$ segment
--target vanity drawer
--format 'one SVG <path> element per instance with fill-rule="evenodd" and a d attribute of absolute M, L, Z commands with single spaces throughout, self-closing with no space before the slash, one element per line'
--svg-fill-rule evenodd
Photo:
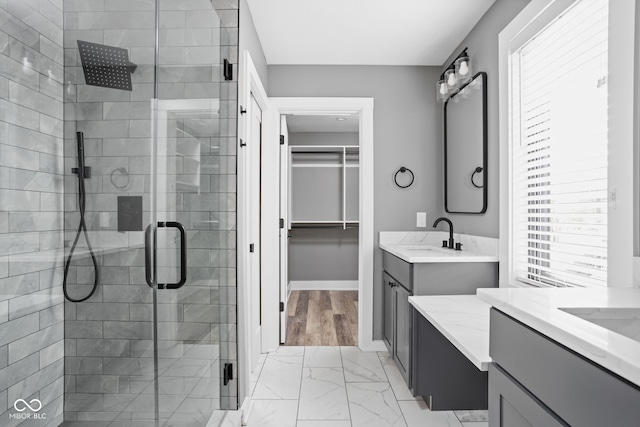
<path fill-rule="evenodd" d="M 490 317 L 490 355 L 494 362 L 568 424 L 574 426 L 594 426 L 617 425 L 622 426 L 637 425 L 640 415 L 640 388 L 514 319 L 492 307 Z"/>
<path fill-rule="evenodd" d="M 385 271 L 397 281 L 410 291 L 413 291 L 413 265 L 383 250 L 382 252 L 383 256 L 383 270 Z"/>

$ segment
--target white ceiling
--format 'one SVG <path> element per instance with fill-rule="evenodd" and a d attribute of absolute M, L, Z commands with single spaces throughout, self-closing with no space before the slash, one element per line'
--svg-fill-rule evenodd
<path fill-rule="evenodd" d="M 287 115 L 287 125 L 289 132 L 359 132 L 359 117 L 357 114 L 345 115 L 330 115 Z"/>
<path fill-rule="evenodd" d="M 450 56 L 495 0 L 247 0 L 254 23 L 269 65 L 281 64 L 370 65 L 431 65 L 440 66 Z"/>

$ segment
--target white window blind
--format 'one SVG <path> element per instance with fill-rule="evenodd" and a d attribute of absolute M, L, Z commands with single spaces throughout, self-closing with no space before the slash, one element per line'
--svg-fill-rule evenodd
<path fill-rule="evenodd" d="M 511 55 L 511 103 L 513 218 L 513 270 L 516 280 L 537 286 L 607 286 L 607 96 L 608 0 L 579 0 Z"/>

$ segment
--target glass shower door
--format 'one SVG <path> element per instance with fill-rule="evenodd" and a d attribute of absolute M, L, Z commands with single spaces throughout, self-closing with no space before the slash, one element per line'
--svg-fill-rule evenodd
<path fill-rule="evenodd" d="M 77 132 L 82 132 L 85 145 L 85 166 L 92 168 L 90 178 L 85 178 L 85 220 L 97 262 L 94 270 L 86 239 L 80 239 L 69 269 L 69 293 L 75 300 L 88 293 L 97 273 L 100 281 L 94 296 L 83 302 L 65 301 L 65 420 L 68 426 L 212 426 L 225 409 L 237 409 L 236 298 L 236 131 L 237 85 L 224 61 L 237 65 L 238 0 L 190 0 L 118 2 L 118 10 L 92 11 L 92 0 L 70 2 L 65 21 L 65 242 L 72 242 L 80 220 L 79 179 L 70 169 L 78 166 Z M 88 82 L 80 56 L 78 41 L 90 42 L 94 61 L 103 48 L 113 55 L 126 49 L 131 84 L 117 77 L 117 87 L 99 86 L 103 81 Z"/>
<path fill-rule="evenodd" d="M 237 1 L 160 2 L 159 21 L 155 142 L 156 149 L 155 206 L 157 224 L 172 226 L 157 228 L 156 237 L 158 396 L 160 425 L 205 426 L 225 409 L 237 409 L 236 349 L 235 232 L 236 186 L 235 182 L 236 82 L 225 79 L 224 60 L 237 63 Z"/>

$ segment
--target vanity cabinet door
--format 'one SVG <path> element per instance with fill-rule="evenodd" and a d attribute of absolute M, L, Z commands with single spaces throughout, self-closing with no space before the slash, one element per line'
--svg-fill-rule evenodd
<path fill-rule="evenodd" d="M 406 382 L 410 386 L 409 380 L 410 376 L 411 356 L 412 324 L 412 308 L 408 300 L 411 293 L 401 285 L 395 286 L 396 294 L 395 314 L 396 324 L 395 339 L 396 343 L 395 356 L 399 366 L 398 366 Z"/>
<path fill-rule="evenodd" d="M 491 364 L 489 368 L 489 427 L 533 427 L 537 426 L 560 427 L 569 425 L 563 421 L 541 402 L 525 389 L 514 381 L 495 364 Z"/>
<path fill-rule="evenodd" d="M 394 288 L 395 284 L 394 280 L 388 274 L 384 273 L 383 276 L 383 285 L 384 291 L 383 306 L 384 304 L 383 321 L 384 325 L 383 330 L 383 339 L 390 354 L 393 355 L 394 351 L 393 345 L 394 341 L 394 300 L 395 292 Z"/>

